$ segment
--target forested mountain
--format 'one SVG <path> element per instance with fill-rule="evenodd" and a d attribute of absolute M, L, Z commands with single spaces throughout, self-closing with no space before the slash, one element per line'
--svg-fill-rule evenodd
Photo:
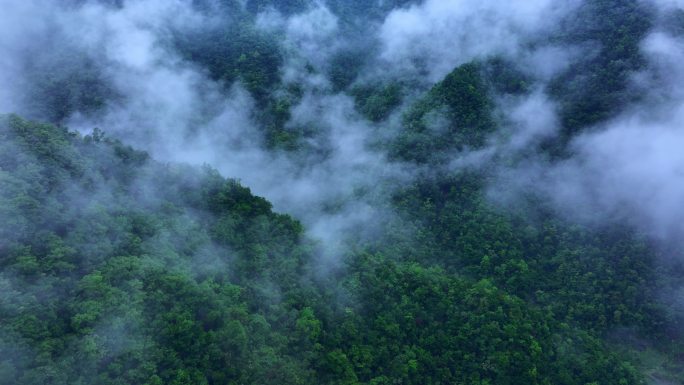
<path fill-rule="evenodd" d="M 684 73 L 684 9 L 676 2 L 651 0 L 485 1 L 130 0 L 9 1 L 0 20 L 0 368 L 0 384 L 356 384 L 607 385 L 684 383 L 682 192 Z"/>

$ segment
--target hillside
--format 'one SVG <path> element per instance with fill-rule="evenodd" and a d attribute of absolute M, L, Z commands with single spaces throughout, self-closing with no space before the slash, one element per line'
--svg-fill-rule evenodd
<path fill-rule="evenodd" d="M 77 0 L 56 4 L 41 0 L 11 1 L 0 19 L 0 195 L 0 384 L 170 384 L 509 385 L 684 384 L 681 221 L 681 120 L 683 108 L 684 7 L 668 1 L 573 0 L 564 2 L 388 1 Z"/>

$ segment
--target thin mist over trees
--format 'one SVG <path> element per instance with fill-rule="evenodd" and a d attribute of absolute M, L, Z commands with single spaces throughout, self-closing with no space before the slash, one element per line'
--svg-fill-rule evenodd
<path fill-rule="evenodd" d="M 154 0 L 6 1 L 0 14 L 0 340 L 0 384 L 505 384 L 674 384 L 684 382 L 681 226 L 681 131 L 684 6 L 680 1 L 638 0 L 497 1 L 445 0 Z"/>

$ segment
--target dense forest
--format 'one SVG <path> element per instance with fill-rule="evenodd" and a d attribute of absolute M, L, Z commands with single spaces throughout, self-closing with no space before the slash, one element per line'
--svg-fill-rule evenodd
<path fill-rule="evenodd" d="M 684 8 L 677 2 L 649 0 L 488 1 L 404 0 L 137 0 L 9 0 L 0 26 L 0 384 L 212 385 L 216 384 L 463 385 L 573 385 L 684 384 L 684 254 L 682 247 L 681 117 L 684 110 Z"/>

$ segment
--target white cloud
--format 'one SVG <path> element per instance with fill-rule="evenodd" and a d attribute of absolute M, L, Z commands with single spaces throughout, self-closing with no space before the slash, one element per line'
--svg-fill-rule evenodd
<path fill-rule="evenodd" d="M 407 69 L 418 67 L 426 67 L 430 81 L 438 81 L 456 66 L 478 58 L 494 55 L 517 55 L 525 42 L 544 30 L 555 26 L 555 22 L 580 2 L 570 1 L 560 2 L 549 0 L 535 0 L 516 2 L 504 2 L 489 0 L 427 0 L 422 4 L 395 10 L 388 15 L 381 28 L 380 37 L 383 47 L 382 58 L 392 65 Z"/>

